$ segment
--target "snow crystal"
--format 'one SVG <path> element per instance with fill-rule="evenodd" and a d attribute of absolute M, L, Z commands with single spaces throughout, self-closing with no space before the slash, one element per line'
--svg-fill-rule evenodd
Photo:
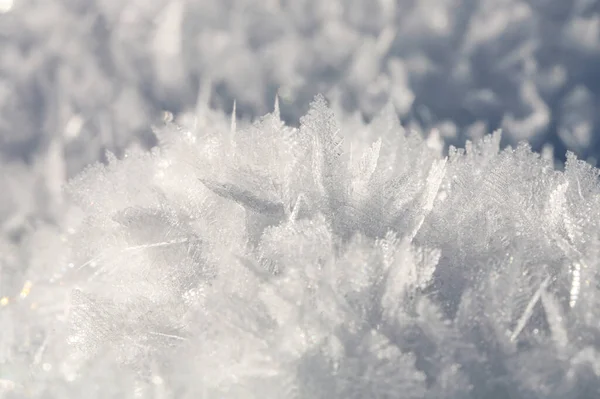
<path fill-rule="evenodd" d="M 108 155 L 109 164 L 93 166 L 69 183 L 65 218 L 55 227 L 40 225 L 27 245 L 42 252 L 28 259 L 29 267 L 13 280 L 25 283 L 2 299 L 0 310 L 5 335 L 0 343 L 0 359 L 11 371 L 3 389 L 39 397 L 53 393 L 66 397 L 80 397 L 81 391 L 103 383 L 106 389 L 90 395 L 124 397 L 165 397 L 322 398 L 420 397 L 553 397 L 577 397 L 598 389 L 599 374 L 595 354 L 598 308 L 599 198 L 598 170 L 569 154 L 564 172 L 555 170 L 551 160 L 534 153 L 527 144 L 501 150 L 499 133 L 450 151 L 448 158 L 431 141 L 403 128 L 390 105 L 369 123 L 338 117 L 320 95 L 296 129 L 285 126 L 276 110 L 250 125 L 238 126 L 227 121 L 193 129 L 170 122 L 159 130 L 161 146 L 151 153 L 133 151 L 121 159 Z M 4 277 L 15 259 L 0 258 Z"/>

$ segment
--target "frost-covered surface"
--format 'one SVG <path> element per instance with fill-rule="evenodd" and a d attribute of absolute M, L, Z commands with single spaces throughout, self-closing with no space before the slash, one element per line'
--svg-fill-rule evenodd
<path fill-rule="evenodd" d="M 72 204 L 59 224 L 42 224 L 24 245 L 30 266 L 17 288 L 1 303 L 0 386 L 11 397 L 78 398 L 524 398 L 588 398 L 600 395 L 599 261 L 600 193 L 598 170 L 569 154 L 564 172 L 554 170 L 552 159 L 543 158 L 524 145 L 501 150 L 499 133 L 443 156 L 439 136 L 427 139 L 403 129 L 389 106 L 367 126 L 352 118 L 339 121 L 323 99 L 318 96 L 297 130 L 282 123 L 277 109 L 246 129 L 219 123 L 190 130 L 170 123 L 157 131 L 159 146 L 153 152 L 131 151 L 121 160 L 109 156 L 108 165 L 92 166 L 69 183 L 67 201 Z M 19 260 L 3 259 L 3 266 Z"/>
<path fill-rule="evenodd" d="M 555 171 L 553 158 L 571 151 L 593 164 L 599 156 L 600 2 L 589 0 L 0 0 L 0 397 L 67 398 L 506 398 L 584 398 L 600 396 L 599 256 L 600 192 L 598 170 L 569 153 L 564 171 Z M 247 122 L 269 111 L 278 92 L 282 106 L 253 125 Z M 300 121 L 317 92 L 331 99 L 334 113 L 320 97 Z M 518 141 L 527 140 L 536 151 L 549 144 L 540 156 Z M 227 117 L 236 99 L 238 120 Z M 503 135 L 483 136 L 501 126 Z M 447 151 L 449 143 L 466 149 Z"/>
<path fill-rule="evenodd" d="M 476 139 L 502 126 L 504 145 L 527 139 L 537 151 L 549 142 L 560 159 L 569 149 L 593 164 L 599 156 L 600 20 L 598 1 L 592 0 L 133 0 L 0 0 L 0 180 L 13 180 L 12 169 L 33 171 L 25 180 L 40 182 L 54 192 L 67 177 L 72 177 L 89 164 L 103 158 L 106 148 L 120 156 L 131 144 L 149 148 L 156 143 L 149 126 L 160 120 L 163 110 L 179 115 L 196 107 L 198 93 L 211 93 L 209 102 L 214 109 L 230 111 L 235 99 L 239 115 L 250 120 L 269 111 L 276 93 L 280 93 L 283 119 L 295 125 L 314 95 L 322 93 L 347 112 L 359 111 L 368 119 L 391 100 L 404 125 L 425 134 L 437 127 L 447 144 L 463 146 L 466 139 Z M 7 193 L 8 200 L 0 199 L 0 207 L 20 216 L 20 220 L 57 217 L 54 206 L 47 208 L 46 199 L 56 204 L 61 199 L 36 194 L 35 202 L 15 190 Z M 22 228 L 12 216 L 9 228 L 1 217 L 2 231 L 14 236 Z M 51 173 L 44 169 L 48 158 L 56 160 Z"/>
<path fill-rule="evenodd" d="M 438 124 L 451 142 L 463 144 L 466 137 L 505 127 L 504 139 L 513 144 L 524 138 L 538 146 L 546 140 L 555 144 L 560 158 L 568 148 L 583 157 L 598 156 L 598 110 L 600 87 L 600 3 L 594 0 L 269 0 L 2 0 L 0 7 L 0 137 L 2 151 L 13 156 L 29 156 L 32 150 L 45 148 L 50 136 L 63 135 L 72 172 L 103 154 L 104 148 L 120 151 L 133 139 L 152 140 L 147 134 L 148 120 L 164 109 L 175 113 L 192 107 L 200 85 L 211 85 L 214 90 L 213 104 L 230 109 L 232 101 L 237 98 L 239 112 L 256 117 L 267 112 L 277 91 L 282 96 L 284 117 L 295 122 L 306 110 L 308 102 L 319 92 L 338 99 L 347 110 L 359 110 L 370 117 L 391 99 L 403 119 L 420 125 L 425 131 Z"/>

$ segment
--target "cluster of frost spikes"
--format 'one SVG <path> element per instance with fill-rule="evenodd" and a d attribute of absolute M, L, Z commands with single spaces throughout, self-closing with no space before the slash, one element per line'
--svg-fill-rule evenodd
<path fill-rule="evenodd" d="M 524 145 L 499 151 L 499 133 L 442 157 L 435 141 L 404 130 L 389 106 L 367 126 L 351 120 L 338 121 L 322 97 L 317 97 L 298 129 L 284 125 L 277 109 L 246 129 L 211 129 L 189 130 L 171 124 L 156 130 L 160 146 L 151 153 L 130 152 L 121 161 L 109 156 L 109 164 L 90 167 L 70 183 L 69 196 L 77 205 L 59 231 L 41 230 L 33 247 L 48 253 L 29 268 L 27 291 L 0 310 L 4 330 L 0 358 L 12 373 L 2 377 L 5 389 L 39 398 L 111 397 L 202 398 L 588 398 L 600 395 L 600 281 L 598 277 L 600 206 L 599 171 L 569 154 L 564 173 Z"/>
<path fill-rule="evenodd" d="M 282 119 L 296 122 L 316 93 L 325 93 L 343 110 L 362 112 L 368 119 L 389 101 L 393 103 L 404 125 L 425 132 L 438 128 L 447 143 L 463 146 L 465 139 L 479 140 L 487 132 L 503 128 L 503 145 L 528 140 L 536 150 L 549 143 L 562 158 L 567 148 L 593 164 L 599 158 L 600 106 L 600 1 L 594 0 L 116 0 L 0 0 L 0 182 L 6 194 L 0 198 L 0 235 L 17 243 L 34 218 L 61 218 L 59 183 L 81 171 L 88 164 L 102 159 L 107 149 L 121 156 L 130 145 L 152 146 L 156 143 L 147 125 L 164 110 L 178 115 L 193 109 L 200 87 L 212 92 L 211 107 L 228 110 L 235 98 L 241 115 L 249 120 L 265 113 L 277 91 L 283 100 Z M 45 167 L 49 162 L 57 166 L 53 172 Z M 29 189 L 20 188 L 24 180 Z"/>

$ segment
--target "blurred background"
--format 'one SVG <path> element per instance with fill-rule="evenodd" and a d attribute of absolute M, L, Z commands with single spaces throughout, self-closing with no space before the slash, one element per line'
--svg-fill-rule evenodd
<path fill-rule="evenodd" d="M 502 128 L 504 146 L 525 140 L 560 162 L 568 149 L 594 165 L 600 154 L 600 0 L 110 0 L 0 0 L 0 265 L 19 264 L 13 249 L 39 220 L 52 223 L 60 213 L 62 184 L 90 163 L 104 160 L 106 149 L 120 155 L 131 146 L 151 147 L 157 143 L 150 127 L 168 112 L 177 117 L 196 110 L 199 103 L 230 114 L 235 99 L 239 118 L 249 121 L 270 111 L 278 94 L 283 118 L 295 126 L 316 93 L 324 93 L 339 110 L 368 120 L 390 101 L 405 125 L 426 135 L 435 129 L 448 145 L 460 145 Z"/>

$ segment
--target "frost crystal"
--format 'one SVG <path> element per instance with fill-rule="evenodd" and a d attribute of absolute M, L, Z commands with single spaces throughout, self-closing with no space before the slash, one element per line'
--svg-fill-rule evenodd
<path fill-rule="evenodd" d="M 160 146 L 150 153 L 133 150 L 121 159 L 108 155 L 109 164 L 92 166 L 70 182 L 67 192 L 70 208 L 61 227 L 39 226 L 29 244 L 40 250 L 24 277 L 13 276 L 28 283 L 0 300 L 0 318 L 5 332 L 0 343 L 0 365 L 9 364 L 10 374 L 2 377 L 1 389 L 35 397 L 110 397 L 207 398 L 374 398 L 593 397 L 600 388 L 600 367 L 597 354 L 600 284 L 597 274 L 600 245 L 600 188 L 597 170 L 569 154 L 564 173 L 524 145 L 500 151 L 499 132 L 442 156 L 436 144 L 402 128 L 391 105 L 367 125 L 336 117 L 323 97 L 317 97 L 298 129 L 286 126 L 280 119 L 279 108 L 247 127 L 225 121 L 191 129 L 169 122 L 157 130 Z M 4 277 L 17 260 L 0 257 Z"/>

